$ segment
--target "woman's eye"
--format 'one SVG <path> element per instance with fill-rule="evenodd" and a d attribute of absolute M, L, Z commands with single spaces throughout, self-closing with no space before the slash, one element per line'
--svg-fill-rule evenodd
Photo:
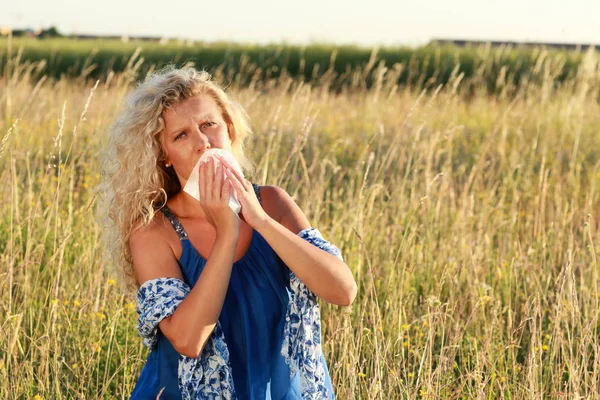
<path fill-rule="evenodd" d="M 183 132 L 179 134 L 175 137 L 175 140 L 178 140 L 184 137 L 185 137 L 186 133 L 184 132 Z"/>
<path fill-rule="evenodd" d="M 216 124 L 215 123 L 211 121 L 212 122 L 206 122 L 202 124 L 201 123 L 201 128 L 206 128 L 211 127 Z"/>

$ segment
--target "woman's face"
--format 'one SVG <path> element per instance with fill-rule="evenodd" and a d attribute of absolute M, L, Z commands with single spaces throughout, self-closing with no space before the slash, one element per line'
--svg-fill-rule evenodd
<path fill-rule="evenodd" d="M 231 151 L 231 141 L 226 123 L 214 99 L 208 95 L 202 94 L 183 101 L 167 109 L 163 114 L 165 126 L 162 139 L 166 157 L 165 164 L 170 164 L 174 169 L 183 188 L 195 165 L 203 153 L 210 148 L 217 148 Z"/>

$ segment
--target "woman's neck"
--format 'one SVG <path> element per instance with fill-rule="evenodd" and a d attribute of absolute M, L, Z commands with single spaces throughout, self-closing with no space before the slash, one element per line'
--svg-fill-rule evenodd
<path fill-rule="evenodd" d="M 181 190 L 174 196 L 168 200 L 168 207 L 174 212 L 177 217 L 182 218 L 200 220 L 205 220 L 206 218 L 205 213 L 203 209 L 198 200 L 197 200 L 182 190 Z"/>

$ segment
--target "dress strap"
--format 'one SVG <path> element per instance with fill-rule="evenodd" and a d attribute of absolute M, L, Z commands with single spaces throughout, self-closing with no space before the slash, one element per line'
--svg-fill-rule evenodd
<path fill-rule="evenodd" d="M 262 201 L 261 201 L 259 185 L 255 183 L 252 183 L 252 185 L 254 189 L 256 196 L 258 200 L 262 207 Z"/>
<path fill-rule="evenodd" d="M 188 236 L 181 223 L 168 207 L 166 204 L 160 209 L 165 216 L 169 221 L 177 233 L 180 240 L 187 240 Z"/>

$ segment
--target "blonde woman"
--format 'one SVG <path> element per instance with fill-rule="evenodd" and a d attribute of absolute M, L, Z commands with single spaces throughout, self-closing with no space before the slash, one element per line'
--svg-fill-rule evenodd
<path fill-rule="evenodd" d="M 111 128 L 107 157 L 105 161 L 106 201 L 109 206 L 108 246 L 128 286 L 137 291 L 138 330 L 151 351 L 132 394 L 132 399 L 177 399 L 318 399 L 335 398 L 320 344 L 320 318 L 317 296 L 332 304 L 350 305 L 356 294 L 356 284 L 338 249 L 323 239 L 319 231 L 311 227 L 303 212 L 283 189 L 272 186 L 258 186 L 247 181 L 226 158 L 212 157 L 198 168 L 200 201 L 182 190 L 203 153 L 210 149 L 230 151 L 245 171 L 250 167 L 243 150 L 244 141 L 251 132 L 245 114 L 206 73 L 187 68 L 165 70 L 150 76 L 128 96 L 121 114 Z M 229 196 L 234 195 L 241 206 L 239 217 L 228 205 Z"/>

